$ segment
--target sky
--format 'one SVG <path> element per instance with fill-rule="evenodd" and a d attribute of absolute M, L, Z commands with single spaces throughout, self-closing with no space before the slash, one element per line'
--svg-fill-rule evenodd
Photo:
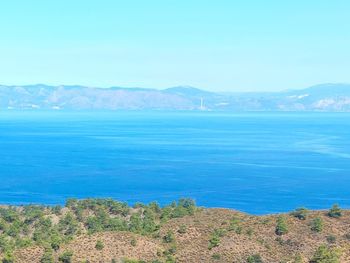
<path fill-rule="evenodd" d="M 43 83 L 52 85 L 75 84 L 99 87 L 122 86 L 127 87 L 164 88 L 181 85 L 187 85 L 214 91 L 275 91 L 289 89 L 298 89 L 321 83 L 350 83 L 350 1 L 346 0 L 236 0 L 86 0 L 2 0 L 0 8 L 0 84 L 9 85 L 17 85 Z"/>

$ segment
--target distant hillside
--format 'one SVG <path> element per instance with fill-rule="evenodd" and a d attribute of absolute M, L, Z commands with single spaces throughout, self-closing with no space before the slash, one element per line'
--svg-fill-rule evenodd
<path fill-rule="evenodd" d="M 182 86 L 170 88 L 163 90 L 136 88 L 130 88 L 114 87 L 106 89 L 77 86 L 50 86 L 39 84 L 38 85 L 18 86 L 0 86 L 0 109 L 28 109 L 47 110 L 51 109 L 60 110 L 209 110 L 218 111 L 222 110 L 229 111 L 343 111 L 347 112 L 350 111 L 350 84 L 324 84 L 315 86 L 301 90 L 295 90 L 280 92 L 252 93 L 218 93 L 206 91 L 192 87 Z"/>
<path fill-rule="evenodd" d="M 52 263 L 56 262 L 69 263 L 114 263 L 220 263 L 232 262 L 243 263 L 331 263 L 350 262 L 350 231 L 349 226 L 350 212 L 335 206 L 327 211 L 310 211 L 302 207 L 288 214 L 257 216 L 226 209 L 209 209 L 197 207 L 192 199 L 182 199 L 162 208 L 154 202 L 147 205 L 139 203 L 130 208 L 127 204 L 108 199 L 91 199 L 81 200 L 69 199 L 65 207 L 30 206 L 12 207 L 0 206 L 0 261 L 6 263 Z"/>

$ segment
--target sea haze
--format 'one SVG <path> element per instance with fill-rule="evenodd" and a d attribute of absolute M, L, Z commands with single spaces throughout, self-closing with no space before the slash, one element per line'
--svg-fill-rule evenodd
<path fill-rule="evenodd" d="M 257 214 L 287 211 L 302 206 L 316 209 L 327 208 L 336 202 L 345 207 L 350 204 L 350 113 L 245 113 L 239 114 L 211 112 L 18 112 L 0 112 L 0 203 L 16 204 L 31 203 L 55 204 L 64 202 L 65 198 L 110 197 L 131 203 L 138 201 L 145 202 L 156 200 L 163 205 L 181 197 L 192 197 L 202 206 L 231 208 Z"/>

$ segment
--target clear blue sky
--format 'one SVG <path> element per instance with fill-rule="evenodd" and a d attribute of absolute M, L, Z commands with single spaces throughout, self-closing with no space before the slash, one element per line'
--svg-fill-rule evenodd
<path fill-rule="evenodd" d="M 115 85 L 133 87 L 164 88 L 177 85 L 189 85 L 216 91 L 248 91 L 279 90 L 305 87 L 326 82 L 350 82 L 350 1 L 346 0 L 243 0 L 239 1 L 231 0 L 93 0 L 3 0 L 0 7 L 0 84 L 32 84 L 36 83 L 57 84 L 76 84 L 106 87 Z"/>

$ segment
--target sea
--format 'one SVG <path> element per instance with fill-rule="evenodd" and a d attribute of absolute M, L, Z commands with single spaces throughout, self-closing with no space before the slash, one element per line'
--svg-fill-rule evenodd
<path fill-rule="evenodd" d="M 0 111 L 0 204 L 63 204 L 67 198 L 112 198 L 129 203 L 158 201 L 162 206 L 184 197 L 194 199 L 199 206 L 231 208 L 253 214 L 264 214 L 284 212 L 300 207 L 315 209 L 328 209 L 334 202 L 345 208 L 350 208 L 350 113 L 260 112 L 241 113 L 194 111 L 159 112 L 155 111 L 119 111 L 113 112 L 89 111 Z"/>

